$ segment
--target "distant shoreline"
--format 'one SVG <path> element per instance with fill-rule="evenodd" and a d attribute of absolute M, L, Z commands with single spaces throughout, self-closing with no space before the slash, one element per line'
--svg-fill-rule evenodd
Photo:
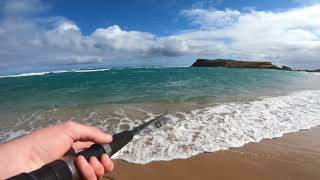
<path fill-rule="evenodd" d="M 251 64 L 251 62 L 253 66 L 258 63 L 259 64 L 267 64 L 267 67 L 256 67 L 239 66 L 235 65 L 231 66 L 223 65 L 217 65 L 213 66 L 207 65 L 199 66 L 196 64 L 198 60 L 205 60 L 203 59 L 198 59 L 197 61 L 190 66 L 148 66 L 126 67 L 121 67 L 107 68 L 103 67 L 99 68 L 91 68 L 79 69 L 63 70 L 45 71 L 37 72 L 33 72 L 14 74 L 8 74 L 0 75 L 0 79 L 2 78 L 23 77 L 36 76 L 40 76 L 49 74 L 70 73 L 78 73 L 97 72 L 113 70 L 132 69 L 142 69 L 151 68 L 149 69 L 156 68 L 154 69 L 161 68 L 178 68 L 199 67 L 217 67 L 228 68 L 255 69 L 273 69 L 277 70 L 294 71 L 315 72 L 320 72 L 320 69 L 314 70 L 306 70 L 294 69 L 287 66 L 282 66 L 281 68 L 274 65 L 270 62 L 254 62 L 248 61 L 226 60 L 222 59 L 210 60 L 207 61 L 213 61 L 213 62 L 218 60 L 229 61 L 234 61 L 239 64 L 243 63 L 246 64 Z"/>
<path fill-rule="evenodd" d="M 296 71 L 315 72 L 320 72 L 320 69 L 312 70 L 306 70 L 294 69 L 287 66 L 278 67 L 270 62 L 266 61 L 245 61 L 226 59 L 198 59 L 189 67 L 216 67 L 235 68 L 243 68 L 262 69 L 272 69 L 277 70 L 292 71 Z"/>

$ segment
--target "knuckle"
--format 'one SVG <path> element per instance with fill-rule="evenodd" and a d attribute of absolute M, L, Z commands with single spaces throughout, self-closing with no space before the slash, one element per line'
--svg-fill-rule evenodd
<path fill-rule="evenodd" d="M 69 136 L 73 141 L 74 142 L 79 140 L 80 138 L 80 134 L 76 131 L 78 131 L 77 128 L 77 123 L 76 123 L 72 121 L 68 121 L 62 124 L 62 126 L 64 128 L 62 128 L 65 134 Z"/>
<path fill-rule="evenodd" d="M 68 121 L 64 123 L 64 127 L 69 130 L 73 129 L 76 123 L 72 121 Z"/>

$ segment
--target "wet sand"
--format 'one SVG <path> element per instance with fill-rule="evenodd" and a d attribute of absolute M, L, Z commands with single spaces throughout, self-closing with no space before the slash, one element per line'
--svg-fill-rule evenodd
<path fill-rule="evenodd" d="M 235 148 L 227 150 L 210 153 L 204 153 L 188 159 L 182 159 L 178 160 L 153 162 L 145 165 L 138 165 L 119 160 L 115 160 L 115 170 L 111 173 L 105 176 L 103 180 L 165 180 L 178 179 L 199 180 L 224 179 L 255 180 L 259 179 L 266 180 L 320 180 L 320 126 L 312 129 L 288 134 L 280 138 L 264 140 L 258 143 L 251 143 L 239 148 Z"/>

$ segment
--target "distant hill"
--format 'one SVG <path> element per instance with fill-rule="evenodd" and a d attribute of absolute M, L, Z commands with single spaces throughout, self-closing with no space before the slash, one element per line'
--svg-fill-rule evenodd
<path fill-rule="evenodd" d="M 320 72 L 320 69 L 316 69 L 318 70 L 304 70 L 307 72 Z"/>
<path fill-rule="evenodd" d="M 246 61 L 242 61 L 226 59 L 216 59 L 212 60 L 206 59 L 197 59 L 196 62 L 193 63 L 191 67 L 218 67 L 237 68 L 247 68 L 266 69 L 286 70 L 290 71 L 293 70 L 289 67 L 285 66 L 281 67 L 281 68 L 275 65 L 274 65 L 270 62 L 260 62 Z"/>

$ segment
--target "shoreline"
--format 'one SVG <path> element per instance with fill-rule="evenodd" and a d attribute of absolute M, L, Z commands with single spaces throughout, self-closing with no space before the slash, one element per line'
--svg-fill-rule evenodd
<path fill-rule="evenodd" d="M 211 153 L 203 153 L 187 159 L 178 159 L 170 161 L 158 161 L 142 165 L 129 163 L 122 160 L 114 160 L 115 164 L 115 170 L 111 173 L 105 176 L 103 180 L 126 180 L 151 179 L 155 180 L 166 179 L 212 179 L 244 179 L 248 180 L 255 179 L 291 179 L 289 180 L 306 179 L 311 180 L 316 179 L 320 179 L 320 173 L 317 168 L 320 167 L 320 141 L 318 140 L 320 136 L 320 127 L 318 126 L 313 128 L 293 133 L 289 133 L 279 138 L 271 139 L 265 139 L 257 143 L 250 143 L 238 148 L 232 148 L 227 150 L 223 150 Z"/>

